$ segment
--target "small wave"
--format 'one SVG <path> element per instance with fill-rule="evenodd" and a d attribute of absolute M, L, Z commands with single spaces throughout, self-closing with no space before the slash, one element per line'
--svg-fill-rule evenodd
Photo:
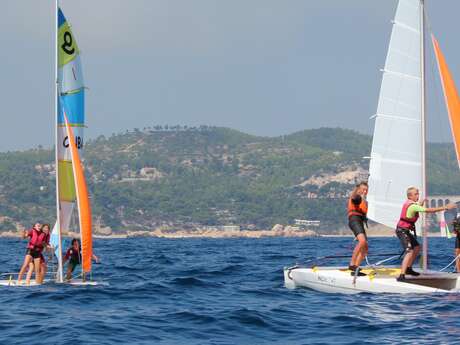
<path fill-rule="evenodd" d="M 234 274 L 242 271 L 245 267 L 244 265 L 238 264 L 231 264 L 225 266 L 220 269 L 216 269 L 203 272 L 202 273 L 203 275 L 210 276 L 226 276 Z"/>
<path fill-rule="evenodd" d="M 195 323 L 202 324 L 209 324 L 216 321 L 216 318 L 215 318 L 211 316 L 198 313 L 187 310 L 185 311 L 181 311 L 173 313 L 167 314 L 166 317 L 169 320 L 174 320 L 179 322 L 186 321 L 191 321 Z"/>
<path fill-rule="evenodd" d="M 172 280 L 171 284 L 175 285 L 184 286 L 188 286 L 205 287 L 211 285 L 203 280 L 193 277 L 179 277 Z"/>
<path fill-rule="evenodd" d="M 264 328 L 270 327 L 269 323 L 266 322 L 263 315 L 260 312 L 243 308 L 244 309 L 239 309 L 234 311 L 229 318 L 237 321 L 242 324 Z"/>

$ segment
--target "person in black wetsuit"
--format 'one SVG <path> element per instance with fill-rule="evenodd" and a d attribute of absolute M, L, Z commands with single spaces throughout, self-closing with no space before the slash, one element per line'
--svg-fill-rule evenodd
<path fill-rule="evenodd" d="M 81 264 L 81 248 L 80 243 L 78 239 L 74 238 L 71 243 L 71 246 L 67 251 L 64 258 L 63 263 L 69 261 L 67 268 L 66 276 L 65 280 L 71 280 L 73 271 L 74 271 L 77 265 Z M 99 260 L 97 256 L 93 254 L 92 259 L 98 264 Z"/>

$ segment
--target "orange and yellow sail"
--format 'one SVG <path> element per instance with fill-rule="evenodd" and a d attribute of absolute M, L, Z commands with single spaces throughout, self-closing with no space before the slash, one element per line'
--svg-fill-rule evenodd
<path fill-rule="evenodd" d="M 79 216 L 79 221 L 81 237 L 81 246 L 82 266 L 83 272 L 87 273 L 91 271 L 92 247 L 92 227 L 91 210 L 87 186 L 81 161 L 79 155 L 72 127 L 71 127 L 64 110 L 64 119 L 71 152 L 73 175 L 75 182 L 76 197 Z"/>
<path fill-rule="evenodd" d="M 445 99 L 446 105 L 448 112 L 457 158 L 460 167 L 460 101 L 455 83 L 450 72 L 444 56 L 435 37 L 432 34 L 432 41 L 438 66 Z"/>

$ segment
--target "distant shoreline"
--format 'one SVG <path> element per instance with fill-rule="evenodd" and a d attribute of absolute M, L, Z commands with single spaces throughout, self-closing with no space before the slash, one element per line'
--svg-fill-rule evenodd
<path fill-rule="evenodd" d="M 252 230 L 230 231 L 204 230 L 192 231 L 179 230 L 175 231 L 169 231 L 155 230 L 153 231 L 129 231 L 122 233 L 106 235 L 100 234 L 93 234 L 93 238 L 100 239 L 114 239 L 137 238 L 145 238 L 149 237 L 158 238 L 174 238 L 178 239 L 185 238 L 253 238 L 281 237 L 292 238 L 325 237 L 323 238 L 337 237 L 352 238 L 353 234 L 339 234 L 335 233 L 327 234 L 319 234 L 311 230 L 297 231 Z M 394 232 L 390 230 L 382 230 L 368 229 L 368 237 L 372 238 L 385 237 L 395 237 Z M 0 238 L 21 238 L 21 231 L 5 231 L 0 233 Z M 79 233 L 69 232 L 63 236 L 69 238 L 79 238 Z M 437 233 L 429 233 L 427 237 L 442 237 Z"/>

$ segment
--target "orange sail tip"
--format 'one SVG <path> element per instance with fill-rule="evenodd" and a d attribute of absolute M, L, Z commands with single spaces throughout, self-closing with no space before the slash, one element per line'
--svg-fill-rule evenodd
<path fill-rule="evenodd" d="M 77 203 L 79 212 L 79 216 L 82 248 L 81 247 L 82 257 L 82 270 L 87 273 L 91 271 L 92 247 L 92 227 L 91 210 L 87 186 L 81 162 L 75 142 L 73 131 L 64 112 L 64 116 L 65 124 L 69 141 L 69 145 L 71 149 L 71 154 L 77 198 Z"/>
<path fill-rule="evenodd" d="M 439 71 L 442 86 L 446 105 L 449 117 L 453 139 L 456 151 L 457 159 L 460 168 L 460 101 L 454 80 L 450 72 L 444 56 L 434 35 L 431 35 L 434 49 Z"/>

